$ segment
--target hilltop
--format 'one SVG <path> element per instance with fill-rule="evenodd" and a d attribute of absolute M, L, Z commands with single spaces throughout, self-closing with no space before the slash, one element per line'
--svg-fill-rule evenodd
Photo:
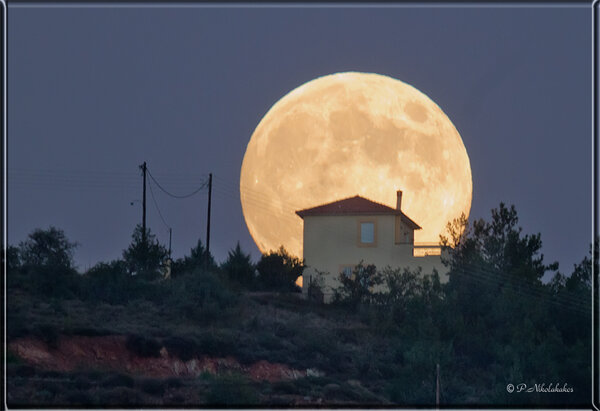
<path fill-rule="evenodd" d="M 159 261 L 162 251 L 156 243 L 149 249 L 140 248 L 139 234 L 121 260 L 99 264 L 81 275 L 72 268 L 72 245 L 59 230 L 35 231 L 26 242 L 10 249 L 7 258 L 7 401 L 9 406 L 182 406 L 249 405 L 262 406 L 435 405 L 438 367 L 440 404 L 448 405 L 587 405 L 591 394 L 591 259 L 586 256 L 568 277 L 556 271 L 552 281 L 545 285 L 540 279 L 558 266 L 544 263 L 539 235 L 523 235 L 517 226 L 516 211 L 502 206 L 492 212 L 492 222 L 477 221 L 461 228 L 462 236 L 447 239 L 453 246 L 448 284 L 440 284 L 437 274 L 368 265 L 357 267 L 352 277 L 340 277 L 341 285 L 332 305 L 303 298 L 293 284 L 303 265 L 280 250 L 265 256 L 255 265 L 237 246 L 221 266 L 205 259 L 200 242 L 187 258 L 174 262 L 171 277 L 165 280 L 149 261 Z M 510 392 L 506 386 L 521 384 L 566 384 L 571 393 Z M 369 284 L 386 284 L 386 292 L 374 292 Z"/>

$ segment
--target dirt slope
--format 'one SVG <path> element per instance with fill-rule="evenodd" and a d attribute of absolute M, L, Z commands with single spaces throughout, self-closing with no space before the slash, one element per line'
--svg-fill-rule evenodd
<path fill-rule="evenodd" d="M 229 371 L 236 371 L 243 374 L 256 381 L 266 380 L 271 382 L 296 379 L 307 375 L 307 370 L 295 370 L 283 364 L 260 361 L 249 366 L 242 366 L 233 357 L 217 358 L 206 357 L 196 358 L 185 361 L 170 355 L 164 347 L 160 350 L 160 357 L 154 358 L 145 358 L 134 355 L 126 347 L 126 336 L 90 336 L 64 336 L 59 338 L 55 348 L 48 347 L 44 342 L 31 338 L 20 338 L 9 343 L 8 349 L 32 365 L 47 369 L 61 371 L 72 371 L 80 369 L 100 369 L 158 378 L 177 376 L 182 377 L 194 377 L 206 372 L 213 374 L 217 374 Z"/>

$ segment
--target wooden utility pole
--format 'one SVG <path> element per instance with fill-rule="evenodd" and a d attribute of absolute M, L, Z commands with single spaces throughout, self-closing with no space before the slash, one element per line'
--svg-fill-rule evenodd
<path fill-rule="evenodd" d="M 171 259 L 171 244 L 172 234 L 172 230 L 173 229 L 169 228 L 169 249 L 168 251 L 169 259 Z"/>
<path fill-rule="evenodd" d="M 439 409 L 440 389 L 440 366 L 438 362 L 436 365 L 436 408 Z"/>
<path fill-rule="evenodd" d="M 210 229 L 211 205 L 212 183 L 212 173 L 209 173 L 209 182 L 208 189 L 209 187 L 208 198 L 208 210 L 207 223 L 206 246 L 206 261 L 205 263 L 207 271 L 209 267 L 210 247 Z"/>
<path fill-rule="evenodd" d="M 145 245 L 146 241 L 146 173 L 147 169 L 146 162 L 145 162 L 139 167 L 142 169 L 143 177 L 143 198 L 142 205 L 143 209 L 142 228 L 143 229 L 142 236 L 142 241 Z"/>

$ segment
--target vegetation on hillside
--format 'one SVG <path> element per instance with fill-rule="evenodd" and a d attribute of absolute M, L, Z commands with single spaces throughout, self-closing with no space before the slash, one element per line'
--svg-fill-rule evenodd
<path fill-rule="evenodd" d="M 252 365 L 262 360 L 312 372 L 308 377 L 271 383 L 252 380 L 239 372 L 184 378 L 151 379 L 145 376 L 90 369 L 66 372 L 36 368 L 9 350 L 7 365 L 8 405 L 167 405 L 273 405 L 316 404 L 335 405 L 435 405 L 437 365 L 440 370 L 440 403 L 447 405 L 545 405 L 586 406 L 591 399 L 591 319 L 592 255 L 586 256 L 568 277 L 557 271 L 557 264 L 545 263 L 540 235 L 523 235 L 515 209 L 501 203 L 488 221 L 459 219 L 448 225 L 448 237 L 441 239 L 448 249 L 449 282 L 443 283 L 438 274 L 361 263 L 351 277 L 341 276 L 334 304 L 325 305 L 300 298 L 295 282 L 304 264 L 281 249 L 263 256 L 255 265 L 238 244 L 220 266 L 199 241 L 186 257 L 173 262 L 171 279 L 162 279 L 167 253 L 151 234 L 137 226 L 122 259 L 98 264 L 81 274 L 73 267 L 74 244 L 59 229 L 35 230 L 25 242 L 7 248 L 7 342 L 32 336 L 55 348 L 66 335 L 126 335 L 128 351 L 142 358 L 156 358 L 162 348 L 184 361 L 205 356 L 213 358 L 233 357 L 242 364 Z M 508 384 L 566 385 L 574 390 L 568 393 L 508 392 Z M 547 272 L 555 273 L 550 283 L 540 281 Z"/>

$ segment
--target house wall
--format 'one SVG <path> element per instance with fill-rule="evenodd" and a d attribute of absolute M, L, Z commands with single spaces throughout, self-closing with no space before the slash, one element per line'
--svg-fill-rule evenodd
<path fill-rule="evenodd" d="M 434 268 L 439 272 L 442 283 L 447 281 L 447 269 L 441 262 L 440 256 L 413 257 L 413 244 L 404 242 L 396 243 L 396 226 L 398 222 L 395 215 L 375 215 L 369 216 L 361 215 L 359 216 L 308 216 L 304 217 L 303 256 L 306 266 L 303 275 L 303 292 L 307 292 L 310 280 L 315 280 L 319 277 L 317 272 L 323 272 L 322 285 L 326 300 L 330 299 L 333 293 L 333 288 L 339 287 L 338 275 L 343 265 L 356 265 L 362 261 L 365 265 L 374 264 L 379 270 L 387 266 L 414 269 L 421 266 L 423 274 L 430 274 Z M 360 244 L 360 235 L 359 226 L 360 221 L 375 221 L 376 231 L 375 245 L 371 246 Z M 403 229 L 404 222 L 400 222 L 399 228 Z"/>

